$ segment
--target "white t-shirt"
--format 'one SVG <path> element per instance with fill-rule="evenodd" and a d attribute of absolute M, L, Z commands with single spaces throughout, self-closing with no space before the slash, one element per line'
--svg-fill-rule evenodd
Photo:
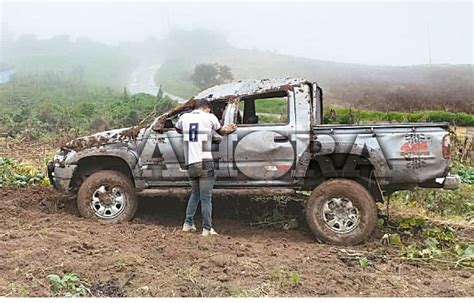
<path fill-rule="evenodd" d="M 200 110 L 195 110 L 191 112 L 183 114 L 179 119 L 175 126 L 178 129 L 182 130 L 183 136 L 183 141 L 186 163 L 187 165 L 200 162 L 204 159 L 213 159 L 211 150 L 212 146 L 212 139 L 213 131 L 218 131 L 221 127 L 221 125 L 217 118 L 214 114 L 204 112 Z"/>

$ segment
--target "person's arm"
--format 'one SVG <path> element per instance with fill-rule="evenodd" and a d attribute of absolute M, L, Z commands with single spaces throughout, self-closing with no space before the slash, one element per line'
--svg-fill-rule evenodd
<path fill-rule="evenodd" d="M 233 132 L 237 129 L 237 126 L 234 124 L 228 124 L 221 127 L 221 128 L 216 131 L 219 135 L 224 136 L 225 136 Z"/>
<path fill-rule="evenodd" d="M 211 117 L 212 129 L 216 131 L 219 135 L 224 136 L 225 136 L 235 131 L 237 127 L 235 124 L 230 124 L 222 126 L 221 125 L 217 118 L 214 114 L 211 114 Z"/>

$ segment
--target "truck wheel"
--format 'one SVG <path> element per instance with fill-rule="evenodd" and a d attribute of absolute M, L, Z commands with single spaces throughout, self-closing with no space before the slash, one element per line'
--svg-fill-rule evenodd
<path fill-rule="evenodd" d="M 102 170 L 94 173 L 83 182 L 79 189 L 77 197 L 77 202 L 79 213 L 86 218 L 94 218 L 100 221 L 111 223 L 117 223 L 126 222 L 132 220 L 136 212 L 138 204 L 134 186 L 131 180 L 121 172 L 110 170 Z"/>
<path fill-rule="evenodd" d="M 360 184 L 354 181 L 346 179 L 336 179 L 322 182 L 312 193 L 307 203 L 305 210 L 307 222 L 316 237 L 327 243 L 339 245 L 347 245 L 358 244 L 367 239 L 372 233 L 376 225 L 377 217 L 377 207 L 373 198 L 367 190 Z"/>

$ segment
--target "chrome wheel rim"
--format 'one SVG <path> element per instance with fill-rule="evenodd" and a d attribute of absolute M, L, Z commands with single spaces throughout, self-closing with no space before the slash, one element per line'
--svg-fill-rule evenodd
<path fill-rule="evenodd" d="M 96 189 L 92 195 L 91 200 L 91 207 L 97 217 L 104 219 L 112 219 L 120 215 L 124 210 L 127 204 L 128 200 L 126 195 L 122 188 L 115 186 L 101 185 Z"/>
<path fill-rule="evenodd" d="M 342 234 L 348 233 L 356 229 L 360 222 L 360 214 L 358 208 L 353 205 L 352 201 L 346 198 L 332 198 L 325 201 L 323 205 L 322 217 L 327 227 L 328 227 L 333 231 L 337 233 Z"/>

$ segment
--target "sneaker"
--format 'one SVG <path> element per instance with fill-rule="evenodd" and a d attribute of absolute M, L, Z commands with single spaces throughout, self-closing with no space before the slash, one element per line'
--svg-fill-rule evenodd
<path fill-rule="evenodd" d="M 196 231 L 196 228 L 194 224 L 192 224 L 184 223 L 183 226 L 182 231 L 187 232 L 192 232 Z"/>
<path fill-rule="evenodd" d="M 210 235 L 219 235 L 213 228 L 209 229 L 211 230 L 203 229 L 202 234 L 202 236 L 206 237 Z"/>

